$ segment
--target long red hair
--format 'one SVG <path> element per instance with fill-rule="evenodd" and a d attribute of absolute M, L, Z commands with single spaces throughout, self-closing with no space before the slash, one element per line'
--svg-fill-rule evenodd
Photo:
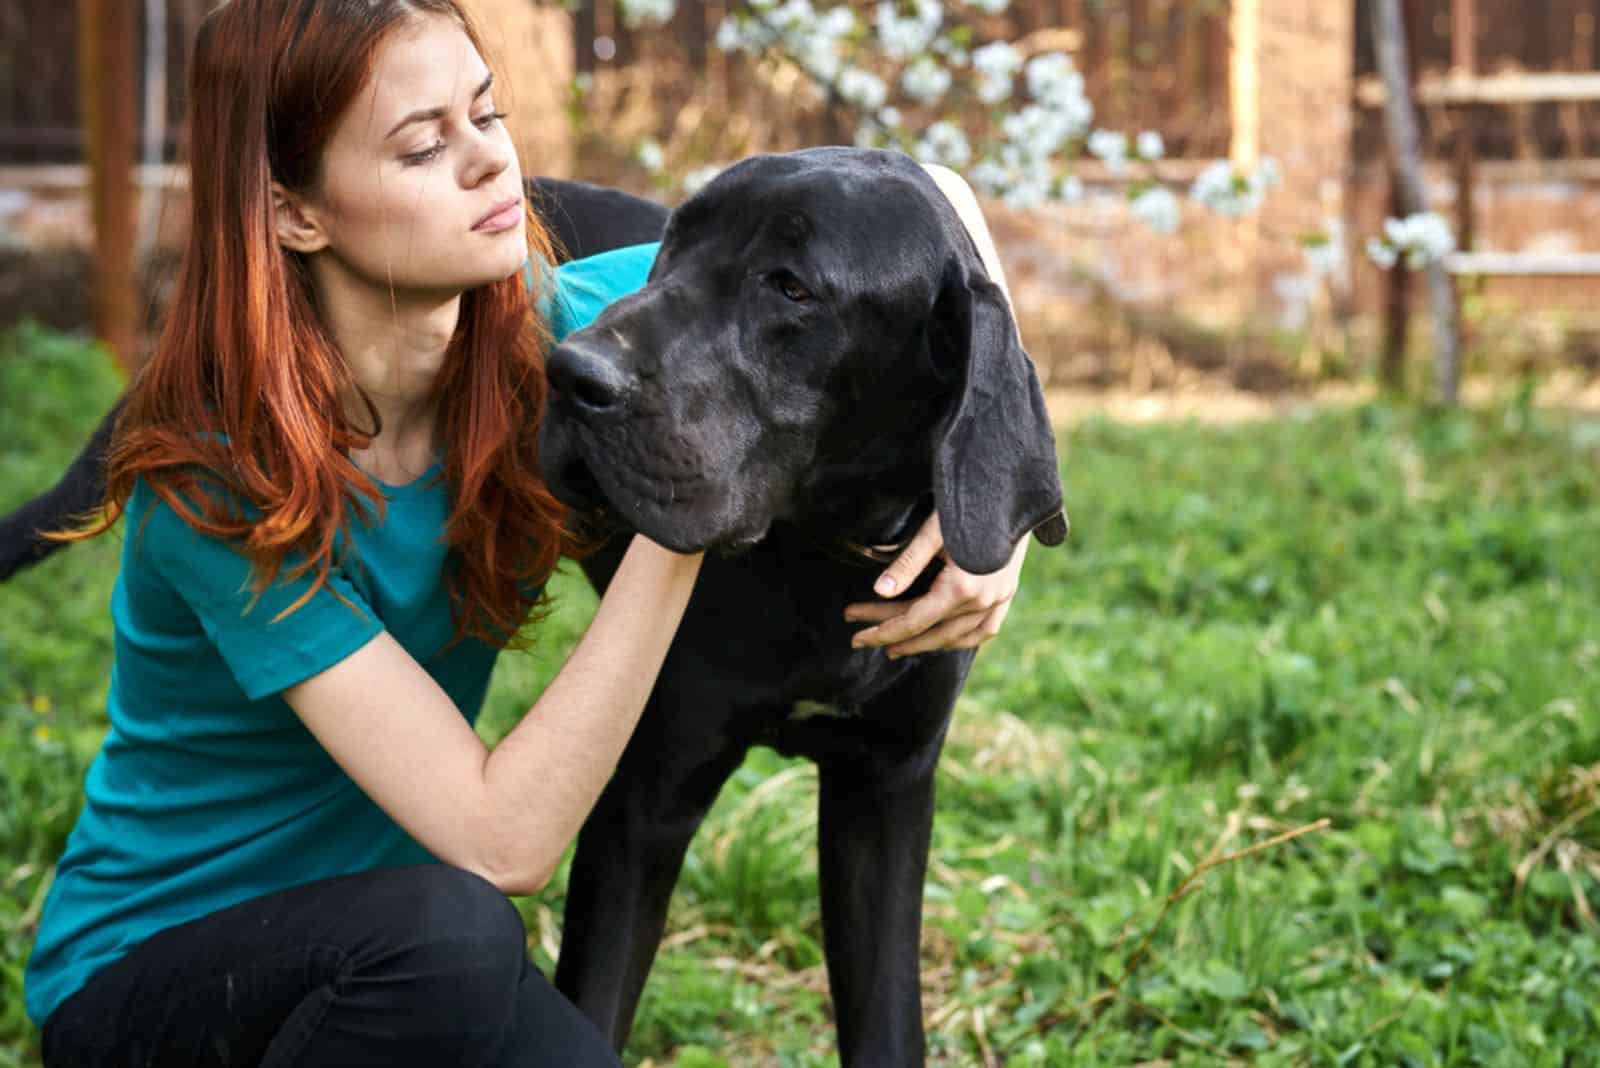
<path fill-rule="evenodd" d="M 383 512 L 382 493 L 348 456 L 370 442 L 378 412 L 367 402 L 371 425 L 360 429 L 347 417 L 343 398 L 360 392 L 317 311 L 307 264 L 278 244 L 273 227 L 271 183 L 299 192 L 315 187 L 325 146 L 371 73 L 378 44 L 403 21 L 425 14 L 453 18 L 483 52 L 470 20 L 452 0 L 234 0 L 213 10 L 199 26 L 189 88 L 192 219 L 181 274 L 154 356 L 134 384 L 109 450 L 105 512 L 79 536 L 101 533 L 119 520 L 140 477 L 195 530 L 234 541 L 251 562 L 257 591 L 279 578 L 313 577 L 304 599 L 326 583 L 352 517 L 365 523 Z M 451 548 L 449 581 L 456 631 L 501 646 L 517 643 L 541 587 L 567 546 L 562 509 L 538 476 L 537 435 L 545 397 L 544 355 L 550 336 L 520 275 L 466 292 L 436 386 L 452 507 L 445 535 Z M 529 252 L 553 263 L 549 235 L 529 212 Z"/>

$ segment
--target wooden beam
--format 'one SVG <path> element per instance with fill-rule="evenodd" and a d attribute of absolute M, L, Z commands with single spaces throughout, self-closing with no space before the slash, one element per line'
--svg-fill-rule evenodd
<path fill-rule="evenodd" d="M 136 197 L 133 182 L 134 149 L 137 126 L 136 102 L 140 96 L 134 53 L 140 6 L 125 0 L 78 0 L 80 94 L 91 175 L 92 214 L 95 232 L 93 300 L 95 337 L 108 347 L 124 370 L 132 370 L 137 356 Z"/>
<path fill-rule="evenodd" d="M 1484 252 L 1458 252 L 1447 256 L 1444 267 L 1450 274 L 1473 276 L 1541 277 L 1567 277 L 1600 276 L 1600 253 L 1575 253 L 1567 254 Z"/>
<path fill-rule="evenodd" d="M 1600 102 L 1600 73 L 1509 72 L 1484 76 L 1428 75 L 1419 80 L 1417 98 L 1423 105 L 1440 106 L 1483 104 L 1525 104 L 1547 102 Z M 1357 85 L 1357 102 L 1364 107 L 1383 107 L 1387 98 L 1380 78 L 1366 76 Z"/>

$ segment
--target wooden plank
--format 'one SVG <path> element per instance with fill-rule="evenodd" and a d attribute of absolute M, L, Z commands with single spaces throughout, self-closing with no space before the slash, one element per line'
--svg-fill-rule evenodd
<path fill-rule="evenodd" d="M 1418 101 L 1424 105 L 1439 106 L 1478 104 L 1526 104 L 1546 102 L 1600 102 L 1600 73 L 1511 72 L 1476 77 L 1428 75 L 1421 79 L 1418 88 Z M 1385 99 L 1381 80 L 1369 75 L 1357 82 L 1357 102 L 1363 107 L 1382 107 Z"/>
<path fill-rule="evenodd" d="M 1600 253 L 1549 253 L 1455 252 L 1445 258 L 1446 271 L 1455 275 L 1538 277 L 1563 277 L 1600 276 Z"/>
<path fill-rule="evenodd" d="M 82 164 L 36 164 L 10 165 L 0 164 L 0 188 L 52 194 L 69 193 L 80 193 L 90 188 L 91 178 L 89 168 Z M 162 164 L 158 166 L 136 165 L 132 170 L 133 183 L 140 189 L 161 189 L 186 188 L 188 184 L 188 171 L 186 166 L 175 164 Z"/>

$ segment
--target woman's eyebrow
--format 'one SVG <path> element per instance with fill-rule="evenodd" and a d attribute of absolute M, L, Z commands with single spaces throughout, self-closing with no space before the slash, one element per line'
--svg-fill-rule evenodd
<path fill-rule="evenodd" d="M 410 113 L 402 119 L 385 135 L 385 140 L 392 137 L 403 128 L 408 125 L 416 122 L 437 120 L 444 117 L 448 112 L 448 107 L 441 106 L 433 108 L 414 111 Z M 474 93 L 472 99 L 475 100 L 484 95 L 492 86 L 494 76 L 491 71 L 482 83 Z"/>

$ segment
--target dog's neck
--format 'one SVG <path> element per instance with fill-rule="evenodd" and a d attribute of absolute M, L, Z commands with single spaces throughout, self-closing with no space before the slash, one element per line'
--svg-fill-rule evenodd
<path fill-rule="evenodd" d="M 903 550 L 933 511 L 934 505 L 931 490 L 914 498 L 886 522 L 882 521 L 860 529 L 819 524 L 796 524 L 809 541 L 825 555 L 839 562 L 865 568 L 877 568 L 892 562 Z"/>

